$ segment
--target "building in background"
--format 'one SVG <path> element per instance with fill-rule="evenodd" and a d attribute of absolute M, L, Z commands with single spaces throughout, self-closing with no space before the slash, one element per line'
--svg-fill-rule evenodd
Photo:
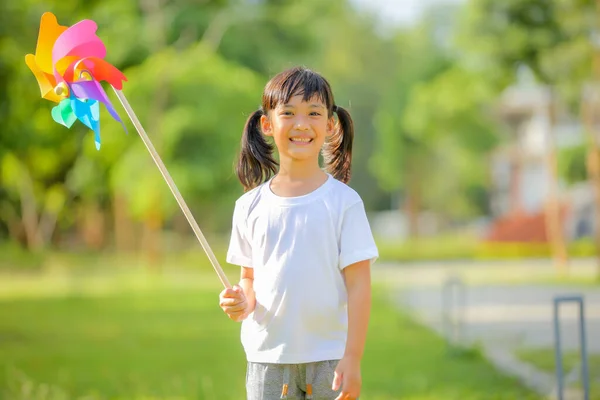
<path fill-rule="evenodd" d="M 546 222 L 544 210 L 548 200 L 553 177 L 547 159 L 552 144 L 557 154 L 563 149 L 581 145 L 585 139 L 582 125 L 577 116 L 570 114 L 558 106 L 553 123 L 550 112 L 550 93 L 548 88 L 537 85 L 526 79 L 521 79 L 518 84 L 507 89 L 499 100 L 499 115 L 508 128 L 509 140 L 492 154 L 491 167 L 492 184 L 491 205 L 493 222 L 487 235 L 489 240 L 497 241 L 532 242 L 544 242 L 548 240 L 546 232 Z M 564 230 L 567 240 L 573 240 L 593 235 L 594 196 L 591 183 L 585 182 L 569 185 L 559 179 L 557 196 L 560 204 Z"/>

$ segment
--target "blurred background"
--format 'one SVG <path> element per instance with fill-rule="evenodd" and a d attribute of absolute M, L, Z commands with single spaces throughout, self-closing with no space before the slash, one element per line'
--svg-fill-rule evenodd
<path fill-rule="evenodd" d="M 566 292 L 582 294 L 586 301 L 590 377 L 593 395 L 600 399 L 600 146 L 600 4 L 592 0 L 330 0 L 326 1 L 230 0 L 65 0 L 58 2 L 26 0 L 1 2 L 0 15 L 0 399 L 244 399 L 244 361 L 238 325 L 227 320 L 218 307 L 219 281 L 176 201 L 113 92 L 106 90 L 129 130 L 127 134 L 101 106 L 102 149 L 95 150 L 93 133 L 77 121 L 70 130 L 51 121 L 52 103 L 41 98 L 35 79 L 23 59 L 35 50 L 41 14 L 51 10 L 65 27 L 84 19 L 93 19 L 108 50 L 106 59 L 128 77 L 123 90 L 232 283 L 238 278 L 238 268 L 224 264 L 234 200 L 243 193 L 234 172 L 244 120 L 259 107 L 262 90 L 269 77 L 296 64 L 321 72 L 332 84 L 337 104 L 349 108 L 356 128 L 351 186 L 362 195 L 382 257 L 374 271 L 375 309 L 364 365 L 364 399 L 526 399 L 556 393 L 552 299 Z M 440 323 L 445 299 L 442 288 L 448 279 L 459 279 L 467 296 L 459 321 L 465 337 L 458 352 L 448 352 L 448 335 Z M 576 312 L 570 312 L 564 369 L 576 394 L 585 386 L 579 361 Z"/>

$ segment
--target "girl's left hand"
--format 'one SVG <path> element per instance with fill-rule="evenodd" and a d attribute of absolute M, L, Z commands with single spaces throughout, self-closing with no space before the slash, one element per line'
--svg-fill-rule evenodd
<path fill-rule="evenodd" d="M 335 371 L 332 389 L 335 391 L 339 390 L 341 385 L 342 390 L 338 397 L 334 400 L 354 400 L 359 397 L 362 383 L 360 368 L 360 360 L 348 356 L 344 356 L 338 364 Z"/>

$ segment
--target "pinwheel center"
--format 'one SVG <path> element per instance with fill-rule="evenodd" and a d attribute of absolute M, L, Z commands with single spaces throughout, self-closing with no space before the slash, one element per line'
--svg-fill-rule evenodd
<path fill-rule="evenodd" d="M 68 97 L 69 95 L 69 89 L 65 82 L 60 82 L 54 89 L 55 94 L 62 97 Z"/>
<path fill-rule="evenodd" d="M 87 70 L 81 70 L 79 77 L 80 80 L 91 81 L 93 80 L 92 74 Z"/>

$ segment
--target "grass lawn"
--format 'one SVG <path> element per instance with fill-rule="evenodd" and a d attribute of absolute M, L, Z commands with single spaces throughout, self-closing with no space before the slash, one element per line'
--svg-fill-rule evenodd
<path fill-rule="evenodd" d="M 540 348 L 538 349 L 522 349 L 516 354 L 520 359 L 533 365 L 543 371 L 553 374 L 555 374 L 555 356 L 554 349 L 550 348 Z M 593 400 L 600 400 L 600 354 L 592 354 L 588 356 L 588 368 L 591 388 L 590 389 L 591 394 L 590 398 Z M 579 368 L 581 361 L 580 353 L 577 351 L 564 352 L 562 361 L 565 377 L 575 368 Z M 569 386 L 581 388 L 581 380 L 578 379 Z"/>
<path fill-rule="evenodd" d="M 6 276 L 0 277 L 0 288 L 13 288 L 0 298 L 0 398 L 14 400 L 118 399 L 127 400 L 206 399 L 244 399 L 245 360 L 239 340 L 239 325 L 228 320 L 218 307 L 219 281 L 208 267 L 205 272 L 165 272 L 159 276 L 150 277 L 138 272 L 94 276 L 87 274 L 21 278 Z M 368 343 L 363 365 L 363 400 L 406 399 L 539 399 L 514 380 L 498 373 L 476 353 L 462 356 L 450 356 L 442 340 L 425 328 L 415 323 L 391 304 L 385 293 L 376 290 Z M 232 279 L 235 272 L 227 271 Z"/>

